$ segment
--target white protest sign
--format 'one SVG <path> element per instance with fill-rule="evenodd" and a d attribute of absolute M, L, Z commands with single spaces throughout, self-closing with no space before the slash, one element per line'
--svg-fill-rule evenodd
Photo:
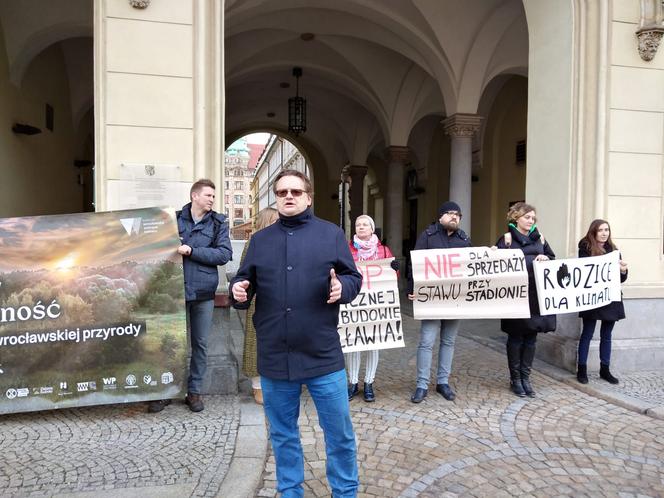
<path fill-rule="evenodd" d="M 530 313 L 528 302 L 528 277 L 523 253 L 519 250 L 507 249 L 493 250 L 487 247 L 473 247 L 471 248 L 435 249 L 411 251 L 415 299 L 413 303 L 414 318 L 421 319 L 502 318 L 530 318 Z"/>
<path fill-rule="evenodd" d="M 534 271 L 541 316 L 581 311 L 606 306 L 610 301 L 621 301 L 620 267 L 618 250 L 604 255 L 591 257 L 534 262 Z"/>
<path fill-rule="evenodd" d="M 361 291 L 351 304 L 340 305 L 338 328 L 343 353 L 358 351 L 405 347 L 402 325 L 396 272 L 391 268 L 390 264 L 393 258 L 385 259 L 360 262 L 356 262 L 357 269 L 362 273 L 363 279 Z"/>

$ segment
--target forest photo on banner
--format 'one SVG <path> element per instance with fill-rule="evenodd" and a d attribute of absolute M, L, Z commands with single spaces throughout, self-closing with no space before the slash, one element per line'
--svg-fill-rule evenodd
<path fill-rule="evenodd" d="M 187 350 L 182 258 L 176 253 L 180 243 L 173 211 L 155 208 L 137 210 L 4 219 L 0 220 L 0 244 L 3 254 L 0 265 L 0 413 L 22 412 L 56 408 L 171 398 L 182 392 Z"/>

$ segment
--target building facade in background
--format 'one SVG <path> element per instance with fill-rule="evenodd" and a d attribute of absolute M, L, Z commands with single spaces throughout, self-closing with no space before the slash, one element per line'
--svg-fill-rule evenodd
<path fill-rule="evenodd" d="M 249 219 L 245 202 L 235 204 L 235 176 L 225 174 L 224 145 L 257 130 L 288 138 L 306 158 L 315 189 L 314 206 L 318 216 L 338 223 L 341 176 L 348 175 L 349 224 L 361 211 L 373 216 L 397 257 L 406 258 L 417 234 L 432 220 L 441 201 L 452 198 L 464 208 L 462 227 L 478 245 L 491 245 L 505 230 L 505 213 L 511 202 L 524 199 L 538 208 L 538 225 L 558 256 L 573 256 L 591 220 L 602 217 L 611 221 L 614 239 L 631 270 L 623 289 L 628 319 L 616 324 L 613 342 L 617 370 L 660 367 L 664 349 L 664 185 L 664 51 L 660 44 L 664 22 L 662 0 L 467 0 L 463 2 L 432 0 L 368 0 L 285 2 L 278 0 L 98 0 L 0 1 L 0 199 L 0 217 L 22 216 L 157 205 L 182 206 L 188 199 L 188 188 L 195 179 L 207 176 L 220 186 L 216 208 L 237 221 Z M 560 315 L 557 333 L 544 336 L 537 353 L 547 360 L 572 370 L 581 326 L 576 316 Z M 270 179 L 291 157 L 276 138 L 257 171 L 252 211 L 271 205 Z M 296 137 L 288 133 L 288 99 L 295 95 L 294 65 L 304 69 L 296 91 L 307 100 L 307 130 Z M 243 197 L 250 197 L 251 187 L 243 185 Z"/>
<path fill-rule="evenodd" d="M 231 237 L 235 239 L 247 239 L 251 232 L 253 219 L 255 218 L 254 201 L 252 191 L 252 184 L 256 171 L 256 165 L 264 149 L 262 144 L 249 143 L 246 137 L 242 137 L 231 144 L 226 150 L 224 156 L 224 211 L 231 222 Z"/>
<path fill-rule="evenodd" d="M 310 173 L 310 169 L 303 154 L 292 142 L 278 135 L 271 135 L 259 160 L 255 175 L 253 188 L 256 192 L 255 205 L 255 213 L 266 207 L 276 207 L 276 200 L 272 188 L 276 176 L 282 169 L 294 169 L 302 172 L 311 178 Z"/>

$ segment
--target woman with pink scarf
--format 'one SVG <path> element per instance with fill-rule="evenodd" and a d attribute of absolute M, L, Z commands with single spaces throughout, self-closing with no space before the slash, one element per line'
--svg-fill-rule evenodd
<path fill-rule="evenodd" d="M 369 215 L 359 215 L 355 223 L 355 235 L 349 244 L 351 252 L 355 261 L 362 261 L 392 258 L 393 254 L 387 246 L 382 245 L 375 233 L 375 223 Z M 367 351 L 365 371 L 363 397 L 366 402 L 375 402 L 375 395 L 373 389 L 373 384 L 379 360 L 379 350 Z M 349 374 L 350 384 L 348 390 L 349 401 L 359 393 L 358 383 L 361 358 L 361 352 L 346 353 L 346 361 Z M 399 261 L 393 260 L 392 267 L 396 272 L 399 268 Z"/>

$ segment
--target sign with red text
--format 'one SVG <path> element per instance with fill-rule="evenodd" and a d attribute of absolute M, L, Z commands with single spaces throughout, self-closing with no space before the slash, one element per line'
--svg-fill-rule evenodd
<path fill-rule="evenodd" d="M 534 272 L 541 315 L 561 314 L 592 309 L 604 306 L 611 302 L 621 300 L 620 266 L 618 250 L 604 255 L 584 258 L 564 259 L 549 261 L 534 261 Z"/>
<path fill-rule="evenodd" d="M 520 250 L 506 249 L 493 249 L 486 247 L 474 247 L 470 248 L 436 249 L 411 251 L 415 298 L 413 304 L 414 319 L 510 318 L 530 318 L 528 299 L 528 276 L 523 254 Z"/>
<path fill-rule="evenodd" d="M 379 260 L 356 262 L 357 269 L 361 272 L 363 278 L 361 291 L 351 303 L 340 306 L 338 328 L 342 349 L 344 353 L 359 351 L 405 347 L 403 335 L 397 279 L 397 275 L 390 265 L 393 258 Z"/>

